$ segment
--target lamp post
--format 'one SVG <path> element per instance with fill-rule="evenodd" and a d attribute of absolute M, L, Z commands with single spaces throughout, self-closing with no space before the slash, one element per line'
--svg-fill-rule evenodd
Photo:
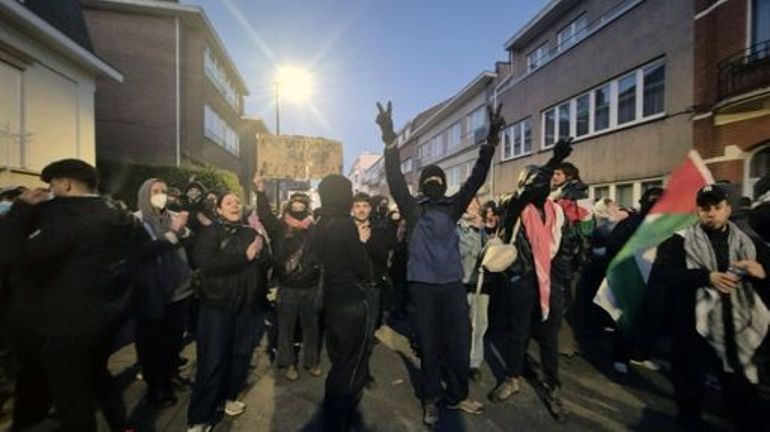
<path fill-rule="evenodd" d="M 275 100 L 276 110 L 275 114 L 276 128 L 276 135 L 280 135 L 280 104 L 279 106 L 280 100 L 279 95 L 280 81 L 274 81 L 275 89 Z"/>

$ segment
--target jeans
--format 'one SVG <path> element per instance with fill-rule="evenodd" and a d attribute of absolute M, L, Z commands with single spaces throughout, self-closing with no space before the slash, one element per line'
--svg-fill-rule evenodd
<path fill-rule="evenodd" d="M 277 303 L 278 323 L 279 327 L 278 334 L 278 341 L 277 364 L 279 368 L 285 368 L 296 364 L 294 345 L 295 330 L 298 319 L 301 326 L 302 333 L 303 363 L 304 367 L 309 369 L 317 366 L 319 362 L 320 346 L 319 314 L 315 305 L 317 293 L 315 288 L 305 289 L 279 288 Z"/>
<path fill-rule="evenodd" d="M 486 294 L 479 294 L 477 297 L 474 293 L 467 294 L 470 311 L 472 333 L 470 355 L 470 369 L 476 369 L 480 368 L 485 356 L 484 347 L 484 339 L 488 326 L 488 311 L 490 296 Z"/>
<path fill-rule="evenodd" d="M 261 311 L 254 306 L 244 305 L 234 311 L 222 308 L 214 308 L 201 303 L 199 311 L 199 321 L 197 331 L 197 360 L 198 366 L 195 384 L 188 409 L 188 424 L 214 424 L 222 417 L 218 409 L 227 400 L 235 400 L 243 388 L 247 379 L 253 350 L 255 345 L 255 333 L 255 327 L 264 322 Z"/>

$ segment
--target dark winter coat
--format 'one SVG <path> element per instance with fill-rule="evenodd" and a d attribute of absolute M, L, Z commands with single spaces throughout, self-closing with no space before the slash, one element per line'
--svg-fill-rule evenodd
<path fill-rule="evenodd" d="M 254 229 L 247 225 L 224 223 L 217 221 L 204 229 L 197 238 L 194 255 L 199 267 L 201 277 L 199 292 L 201 304 L 234 311 L 244 307 L 257 307 L 260 303 L 260 299 L 267 296 L 266 287 L 262 282 L 260 258 L 250 261 L 246 255 L 246 250 L 258 235 Z"/>
<path fill-rule="evenodd" d="M 95 196 L 88 197 L 58 198 L 33 206 L 17 202 L 0 227 L 0 267 L 10 268 L 9 314 L 13 325 L 27 332 L 54 337 L 75 337 L 83 341 L 98 341 L 113 331 L 126 315 L 130 296 L 129 262 L 145 235 L 144 230 L 131 215 L 119 209 L 106 199 Z"/>

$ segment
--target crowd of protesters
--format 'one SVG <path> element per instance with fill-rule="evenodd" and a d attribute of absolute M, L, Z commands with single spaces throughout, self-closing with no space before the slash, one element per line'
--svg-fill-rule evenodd
<path fill-rule="evenodd" d="M 404 322 L 420 364 L 419 392 L 425 425 L 437 424 L 442 406 L 471 415 L 481 415 L 485 405 L 469 397 L 470 383 L 479 383 L 490 342 L 500 352 L 506 368 L 496 387 L 487 389 L 492 403 L 508 402 L 529 380 L 556 421 L 565 422 L 569 416 L 561 395 L 560 357 L 579 354 L 589 338 L 608 340 L 615 372 L 626 374 L 632 366 L 658 370 L 660 357 L 669 357 L 679 424 L 684 430 L 701 431 L 706 376 L 718 376 L 731 422 L 739 430 L 769 430 L 764 413 L 770 406 L 770 278 L 770 178 L 756 183 L 754 200 L 738 200 L 729 184 L 707 185 L 694 197 L 699 222 L 660 245 L 645 295 L 641 325 L 632 330 L 619 328 L 593 301 L 608 267 L 665 191 L 654 187 L 644 192 L 637 208 L 623 208 L 607 197 L 590 200 L 578 168 L 567 161 L 572 151 L 570 139 L 558 141 L 545 165 L 525 167 L 507 198 L 481 203 L 476 195 L 486 179 L 505 122 L 498 109 L 488 108 L 488 133 L 470 175 L 456 193 L 448 196 L 446 175 L 438 165 L 425 166 L 419 176 L 419 194 L 413 197 L 401 172 L 391 105 L 378 107 L 388 185 L 393 199 L 353 192 L 351 182 L 338 174 L 325 177 L 317 187 L 322 206 L 315 210 L 307 193 L 293 193 L 285 203 L 270 203 L 261 176 L 253 178 L 256 207 L 247 209 L 236 191 L 210 191 L 196 180 L 178 189 L 157 178 L 147 179 L 136 193 L 136 211 L 99 194 L 97 169 L 82 161 L 70 159 L 52 163 L 41 172 L 48 189 L 11 188 L 0 191 L 0 286 L 2 327 L 0 349 L 17 357 L 12 431 L 23 431 L 54 415 L 64 431 L 97 431 L 95 411 L 101 410 L 111 431 L 130 430 L 121 394 L 106 366 L 118 333 L 129 322 L 148 405 L 159 410 L 176 405 L 179 387 L 193 387 L 187 413 L 188 432 L 210 431 L 225 415 L 236 416 L 248 409 L 239 396 L 246 386 L 252 357 L 268 326 L 278 330 L 268 344 L 281 377 L 292 383 L 307 372 L 311 379 L 323 376 L 321 355 L 324 348 L 331 362 L 325 385 L 323 430 L 354 431 L 362 424 L 357 408 L 365 390 L 377 386 L 369 366 L 379 327 Z M 194 382 L 181 377 L 178 370 L 188 362 L 181 354 L 187 339 L 197 342 Z M 653 348 L 662 336 L 672 339 L 668 353 Z M 539 363 L 527 355 L 531 339 L 538 343 Z M 539 366 L 534 383 L 528 373 Z"/>

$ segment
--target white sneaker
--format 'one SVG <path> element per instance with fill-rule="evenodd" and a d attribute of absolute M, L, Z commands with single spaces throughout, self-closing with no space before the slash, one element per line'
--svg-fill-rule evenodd
<path fill-rule="evenodd" d="M 649 370 L 653 371 L 657 371 L 661 369 L 660 365 L 651 360 L 639 361 L 631 360 L 630 363 L 631 364 L 635 366 L 642 367 Z"/>
<path fill-rule="evenodd" d="M 206 424 L 198 424 L 187 427 L 187 432 L 208 432 L 212 431 L 212 425 Z"/>
<path fill-rule="evenodd" d="M 240 401 L 234 400 L 228 400 L 225 404 L 225 408 L 224 410 L 227 415 L 234 416 L 240 415 L 244 412 L 246 408 L 246 404 Z"/>
<path fill-rule="evenodd" d="M 627 374 L 629 370 L 627 364 L 622 362 L 615 362 L 614 361 L 613 366 L 616 372 L 623 374 Z"/>

